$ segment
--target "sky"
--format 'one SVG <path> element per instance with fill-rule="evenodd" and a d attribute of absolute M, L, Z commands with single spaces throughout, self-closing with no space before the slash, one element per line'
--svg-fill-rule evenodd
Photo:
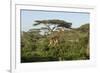
<path fill-rule="evenodd" d="M 50 11 L 41 11 L 37 10 L 39 11 L 33 10 L 21 10 L 21 30 L 24 31 L 28 31 L 30 29 L 35 28 L 33 29 L 38 28 L 42 27 L 40 26 L 33 26 L 35 20 L 43 20 L 54 19 L 58 19 L 63 20 L 67 22 L 71 22 L 72 24 L 72 28 L 76 28 L 81 26 L 82 25 L 86 23 L 89 23 L 90 21 L 90 14 L 89 13 L 77 12 L 68 12 L 56 11 L 58 12 Z"/>

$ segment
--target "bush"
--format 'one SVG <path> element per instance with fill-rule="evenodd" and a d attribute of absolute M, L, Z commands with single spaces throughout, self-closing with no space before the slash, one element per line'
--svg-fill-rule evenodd
<path fill-rule="evenodd" d="M 89 34 L 86 32 L 85 34 L 85 30 L 82 34 L 82 31 L 80 32 L 81 29 L 84 30 L 83 27 L 82 26 L 80 30 L 76 30 L 75 28 L 75 30 L 65 31 L 63 36 L 61 36 L 60 41 L 58 44 L 59 45 L 54 46 L 50 45 L 52 46 L 47 46 L 49 45 L 49 41 L 47 37 L 47 36 L 40 35 L 39 33 L 34 33 L 34 31 L 28 32 L 24 32 L 21 36 L 21 60 L 22 64 L 24 62 L 38 62 L 53 61 L 58 61 L 62 60 L 60 61 L 67 60 L 84 60 L 89 59 L 90 55 L 89 54 L 89 47 L 87 47 L 89 44 Z M 85 25 L 84 29 L 86 27 Z M 88 29 L 89 28 L 85 29 L 88 30 Z"/>

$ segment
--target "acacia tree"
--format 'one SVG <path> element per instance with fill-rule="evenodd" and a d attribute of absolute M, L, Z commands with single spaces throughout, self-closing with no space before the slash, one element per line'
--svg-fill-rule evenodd
<path fill-rule="evenodd" d="M 41 30 L 47 30 L 46 34 L 47 33 L 46 35 L 50 34 L 51 36 L 52 32 L 53 34 L 55 30 L 59 30 L 56 28 L 60 27 L 65 28 L 71 28 L 72 23 L 64 21 L 65 20 L 54 19 L 50 19 L 52 20 L 36 20 L 34 26 L 38 25 L 42 25 L 41 24 L 45 26 L 46 27 L 41 27 Z M 52 42 L 54 45 L 58 43 L 58 38 L 60 37 L 59 34 L 59 33 L 62 34 L 59 32 L 55 34 L 54 33 L 51 37 L 50 35 L 49 46 Z M 64 30 L 64 29 L 63 28 L 63 30 Z"/>
<path fill-rule="evenodd" d="M 42 27 L 41 29 L 46 30 L 44 29 L 48 30 L 49 33 L 53 32 L 56 28 L 61 27 L 67 28 L 71 28 L 72 23 L 64 21 L 65 20 L 53 19 L 51 20 L 36 20 L 34 26 L 42 24 L 46 27 Z"/>
<path fill-rule="evenodd" d="M 50 37 L 48 38 L 49 40 L 49 45 L 47 46 L 51 46 L 52 48 L 52 46 L 56 48 L 57 48 L 57 43 L 59 46 L 58 42 L 59 44 L 59 39 L 62 40 L 59 38 L 63 38 L 61 37 L 62 33 L 61 34 L 60 29 L 58 29 L 59 27 L 64 28 L 66 28 L 70 29 L 72 24 L 72 23 L 64 21 L 65 20 L 54 19 L 50 19 L 52 20 L 36 20 L 34 26 L 40 25 L 44 25 L 46 27 L 41 27 L 41 30 L 45 30 L 43 31 L 47 30 L 47 36 L 49 33 Z M 59 56 L 59 60 L 62 60 L 60 53 L 60 50 L 62 49 L 58 49 L 58 51 L 55 51 L 59 53 L 60 54 L 56 54 Z M 55 30 L 58 30 L 60 32 L 56 32 L 55 34 Z M 64 30 L 65 29 L 63 29 L 63 30 Z M 63 31 L 62 30 L 62 32 L 63 32 Z"/>

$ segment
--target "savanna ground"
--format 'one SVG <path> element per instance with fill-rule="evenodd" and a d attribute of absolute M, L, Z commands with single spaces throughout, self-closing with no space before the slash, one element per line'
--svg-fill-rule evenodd
<path fill-rule="evenodd" d="M 28 31 L 27 32 L 23 31 L 21 33 L 21 61 L 22 63 L 29 62 L 40 62 L 55 61 L 63 61 L 72 60 L 70 61 L 75 60 L 88 60 L 90 58 L 89 47 L 89 24 L 83 24 L 83 25 L 77 28 L 73 28 L 68 30 L 64 30 L 63 33 L 61 33 L 55 36 L 59 36 L 60 37 L 55 39 L 59 42 L 55 43 L 54 40 L 51 44 L 50 41 L 50 37 L 55 35 L 56 34 L 58 33 L 56 31 L 52 31 L 54 32 L 49 34 L 43 35 L 40 34 L 40 30 L 36 29 L 31 29 Z M 52 38 L 51 40 L 53 40 Z"/>

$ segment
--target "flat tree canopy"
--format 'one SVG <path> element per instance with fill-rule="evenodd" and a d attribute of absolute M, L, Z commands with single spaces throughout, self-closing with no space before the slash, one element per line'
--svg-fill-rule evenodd
<path fill-rule="evenodd" d="M 34 26 L 37 25 L 43 24 L 47 26 L 47 28 L 51 29 L 50 28 L 50 25 L 55 25 L 52 29 L 52 30 L 56 28 L 56 27 L 60 27 L 71 28 L 72 23 L 64 21 L 65 20 L 54 19 L 50 19 L 52 20 L 36 20 Z"/>

